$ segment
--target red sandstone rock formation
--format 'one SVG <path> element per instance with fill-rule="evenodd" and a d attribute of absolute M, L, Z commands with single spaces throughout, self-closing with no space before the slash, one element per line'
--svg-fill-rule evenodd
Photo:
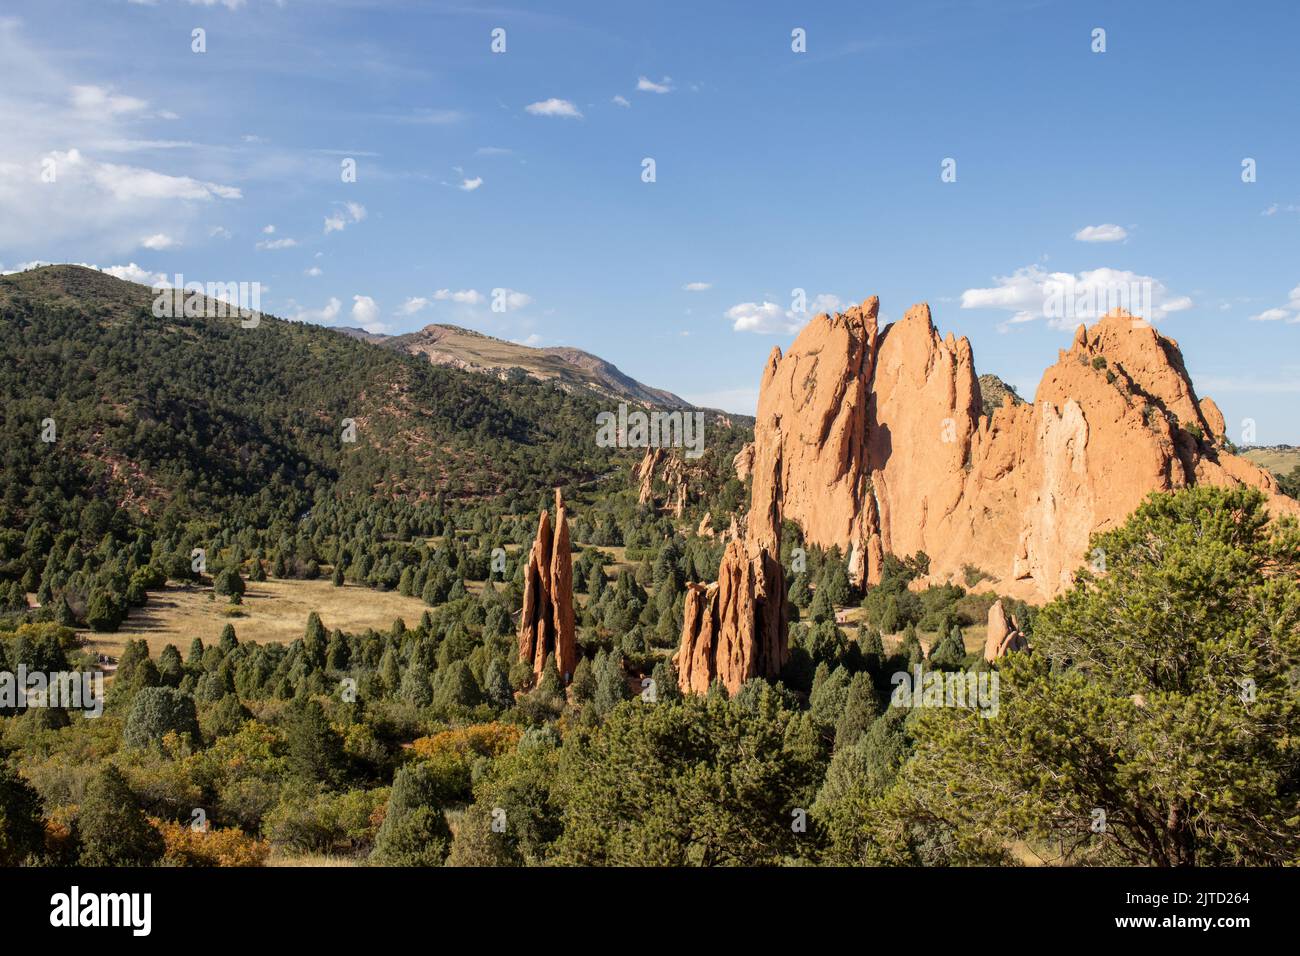
<path fill-rule="evenodd" d="M 752 441 L 745 444 L 733 458 L 733 467 L 739 481 L 745 482 L 752 472 L 754 457 L 754 444 Z"/>
<path fill-rule="evenodd" d="M 754 496 L 743 537 L 733 519 L 716 584 L 688 584 L 685 602 L 682 641 L 675 659 L 681 689 L 687 693 L 703 694 L 718 680 L 734 695 L 749 678 L 777 676 L 788 658 L 784 570 L 778 560 L 781 510 L 779 496 L 762 501 Z M 755 468 L 773 467 L 773 459 L 756 458 Z"/>
<path fill-rule="evenodd" d="M 1033 404 L 1014 405 L 1009 399 L 990 418 L 984 416 L 970 342 L 937 334 L 927 305 L 917 305 L 883 331 L 877 330 L 877 300 L 872 298 L 840 315 L 814 317 L 785 354 L 774 348 L 763 374 L 753 450 L 753 502 L 771 502 L 802 526 L 808 541 L 845 551 L 857 581 L 878 582 L 884 553 L 907 555 L 923 550 L 931 557 L 931 580 L 956 580 L 968 562 L 992 575 L 998 592 L 1030 600 L 1046 600 L 1069 586 L 1073 570 L 1084 562 L 1091 534 L 1120 525 L 1149 493 L 1200 483 L 1252 485 L 1271 493 L 1273 512 L 1300 515 L 1300 504 L 1282 496 L 1272 475 L 1225 450 L 1223 416 L 1210 399 L 1197 399 L 1176 343 L 1127 313 L 1110 314 L 1089 329 L 1079 326 L 1072 345 L 1044 375 Z"/>
<path fill-rule="evenodd" d="M 531 662 L 535 676 L 541 676 L 547 655 L 554 655 L 557 670 L 565 682 L 571 679 L 577 664 L 574 611 L 572 593 L 572 556 L 566 509 L 557 488 L 555 498 L 555 526 L 553 531 L 548 511 L 541 512 L 537 534 L 530 550 L 525 571 L 523 603 L 518 634 L 520 659 Z"/>
<path fill-rule="evenodd" d="M 656 478 L 668 488 L 668 497 L 665 505 L 677 517 L 681 517 L 687 505 L 689 491 L 688 483 L 692 470 L 683 459 L 663 448 L 648 448 L 641 461 L 634 465 L 632 471 L 633 480 L 639 482 L 639 503 L 655 503 L 654 484 Z"/>
<path fill-rule="evenodd" d="M 998 660 L 1008 652 L 1022 650 L 1028 646 L 1018 621 L 1012 615 L 1008 621 L 1001 599 L 993 604 L 989 610 L 987 636 L 984 651 L 985 660 L 991 662 Z"/>

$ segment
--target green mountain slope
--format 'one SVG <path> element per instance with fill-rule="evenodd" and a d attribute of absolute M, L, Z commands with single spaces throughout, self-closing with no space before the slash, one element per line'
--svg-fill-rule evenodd
<path fill-rule="evenodd" d="M 305 324 L 264 317 L 257 328 L 244 329 L 235 318 L 155 318 L 150 311 L 153 290 L 75 266 L 54 266 L 0 278 L 0 433 L 4 434 L 3 522 L 8 528 L 78 498 L 145 515 L 174 509 L 183 517 L 218 513 L 255 523 L 306 509 L 321 492 L 462 498 L 530 493 L 559 482 L 588 480 L 610 469 L 611 455 L 592 442 L 596 399 L 531 382 L 514 384 L 490 380 Z M 54 423 L 56 441 L 42 442 L 42 422 Z M 355 424 L 355 441 L 344 441 L 346 419 Z"/>

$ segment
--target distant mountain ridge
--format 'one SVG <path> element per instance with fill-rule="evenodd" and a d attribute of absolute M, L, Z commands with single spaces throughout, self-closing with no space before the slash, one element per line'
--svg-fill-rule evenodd
<path fill-rule="evenodd" d="M 536 380 L 553 382 L 566 389 L 585 388 L 602 397 L 667 408 L 694 409 L 693 405 L 671 392 L 643 384 L 627 375 L 605 359 L 577 348 L 563 346 L 539 348 L 511 342 L 458 326 L 438 323 L 429 325 L 416 332 L 393 336 L 371 333 L 356 328 L 333 327 L 335 331 L 412 354 L 425 356 L 432 363 L 505 378 L 515 369 Z"/>

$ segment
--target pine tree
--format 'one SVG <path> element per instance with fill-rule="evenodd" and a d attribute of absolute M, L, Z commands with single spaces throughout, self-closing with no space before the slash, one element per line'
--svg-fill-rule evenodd
<path fill-rule="evenodd" d="M 147 866 L 159 861 L 164 851 L 162 835 L 150 825 L 121 772 L 113 764 L 105 764 L 98 774 L 90 780 L 80 807 L 77 823 L 81 846 L 80 865 L 85 866 Z"/>
<path fill-rule="evenodd" d="M 493 706 L 504 709 L 510 707 L 514 702 L 513 692 L 508 677 L 507 669 L 503 667 L 499 660 L 494 658 L 489 664 L 485 676 L 484 696 Z"/>
<path fill-rule="evenodd" d="M 442 866 L 450 849 L 451 833 L 441 808 L 442 786 L 434 768 L 427 763 L 414 763 L 399 769 L 394 779 L 383 822 L 377 834 L 371 861 L 380 865 L 401 866 Z"/>
<path fill-rule="evenodd" d="M 330 725 L 323 709 L 318 701 L 310 699 L 305 701 L 296 700 L 287 715 L 286 756 L 290 771 L 300 778 L 320 783 L 330 788 L 338 787 L 344 780 L 347 762 L 341 737 Z"/>

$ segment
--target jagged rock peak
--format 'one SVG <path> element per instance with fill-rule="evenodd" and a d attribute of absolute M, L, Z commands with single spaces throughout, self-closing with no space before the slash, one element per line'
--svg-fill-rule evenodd
<path fill-rule="evenodd" d="M 1271 475 L 1227 451 L 1222 413 L 1210 399 L 1198 399 L 1177 344 L 1141 319 L 1119 310 L 1075 331 L 1071 345 L 1043 375 L 1033 403 L 1018 404 L 1008 395 L 986 415 L 971 346 L 966 338 L 939 334 L 926 304 L 914 305 L 894 324 L 878 331 L 875 298 L 836 316 L 816 316 L 783 354 L 775 349 L 763 372 L 754 441 L 752 526 L 767 532 L 776 513 L 799 523 L 807 541 L 850 554 L 857 583 L 878 582 L 885 552 L 901 556 L 923 551 L 931 557 L 931 581 L 959 581 L 968 563 L 991 575 L 999 592 L 1027 600 L 1047 600 L 1066 588 L 1086 555 L 1091 534 L 1120 525 L 1148 494 L 1200 483 L 1254 485 L 1275 496 L 1270 505 L 1276 513 L 1300 514 L 1300 505 L 1279 495 Z"/>
<path fill-rule="evenodd" d="M 547 656 L 554 655 L 557 671 L 566 683 L 571 679 L 577 664 L 574 610 L 572 592 L 572 551 L 566 508 L 559 488 L 555 492 L 555 527 L 546 509 L 541 510 L 537 533 L 530 549 L 525 570 L 523 604 L 518 635 L 520 659 L 531 663 L 535 676 L 541 676 Z"/>

